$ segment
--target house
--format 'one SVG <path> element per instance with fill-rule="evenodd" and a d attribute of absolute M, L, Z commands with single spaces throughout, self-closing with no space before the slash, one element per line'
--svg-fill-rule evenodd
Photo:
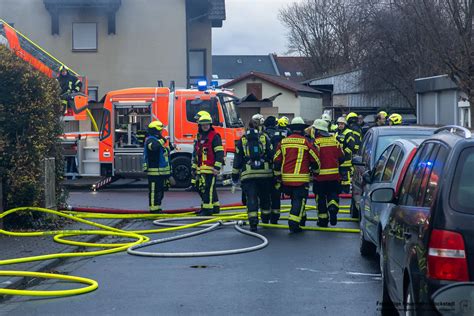
<path fill-rule="evenodd" d="M 358 114 L 372 114 L 380 109 L 383 109 L 390 112 L 395 111 L 402 113 L 412 113 L 414 110 L 408 101 L 396 91 L 392 89 L 388 89 L 375 92 L 365 90 L 361 81 L 362 70 L 353 70 L 355 71 L 344 72 L 320 77 L 308 80 L 303 83 L 323 93 L 323 106 L 325 110 L 332 112 L 335 118 L 347 112 L 352 111 L 358 112 Z"/>
<path fill-rule="evenodd" d="M 90 0 L 2 0 L 0 6 L 0 17 L 5 20 L 53 55 L 79 73 L 88 77 L 91 97 L 95 102 L 111 90 L 140 86 L 155 86 L 160 79 L 166 84 L 172 80 L 176 81 L 177 86 L 185 87 L 195 83 L 199 78 L 212 76 L 211 52 L 212 48 L 212 28 L 222 27 L 225 16 L 225 0 Z"/>
<path fill-rule="evenodd" d="M 448 75 L 442 75 L 438 76 L 415 79 L 415 90 L 417 94 L 417 123 L 423 125 L 459 125 L 470 128 L 472 127 L 470 111 L 470 103 L 466 101 L 467 97 L 449 77 Z"/>
<path fill-rule="evenodd" d="M 311 78 L 312 66 L 309 58 L 292 56 L 278 56 L 275 54 L 267 55 L 213 55 L 212 58 L 213 67 L 212 80 L 217 81 L 219 86 L 239 77 L 244 74 L 252 71 L 256 72 L 265 73 L 270 75 L 281 76 L 295 82 L 301 82 Z"/>
<path fill-rule="evenodd" d="M 296 116 L 302 116 L 307 122 L 311 122 L 316 118 L 321 116 L 323 108 L 322 105 L 322 93 L 307 86 L 291 81 L 284 77 L 257 72 L 252 71 L 244 74 L 237 78 L 223 85 L 224 88 L 233 89 L 236 96 L 246 96 L 253 95 L 255 99 L 252 98 L 253 102 L 258 101 L 262 101 L 263 106 L 254 103 L 249 105 L 244 101 L 239 107 L 239 111 L 244 123 L 248 122 L 250 118 L 253 114 L 260 113 L 266 116 L 272 115 L 277 116 L 288 116 L 290 119 Z"/>

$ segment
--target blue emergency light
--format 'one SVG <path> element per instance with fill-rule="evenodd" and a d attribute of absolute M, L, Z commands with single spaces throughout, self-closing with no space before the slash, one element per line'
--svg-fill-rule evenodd
<path fill-rule="evenodd" d="M 207 88 L 208 87 L 207 80 L 200 80 L 197 82 L 198 88 L 198 90 L 201 91 L 205 91 Z"/>

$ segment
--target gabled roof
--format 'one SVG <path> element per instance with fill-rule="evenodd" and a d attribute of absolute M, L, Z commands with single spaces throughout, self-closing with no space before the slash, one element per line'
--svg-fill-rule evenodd
<path fill-rule="evenodd" d="M 280 76 L 286 77 L 292 81 L 301 82 L 305 80 L 310 79 L 312 74 L 311 71 L 313 67 L 311 63 L 310 58 L 306 57 L 288 56 L 283 57 L 274 55 L 274 58 L 279 70 Z"/>
<path fill-rule="evenodd" d="M 234 79 L 248 72 L 253 71 L 275 75 L 277 75 L 274 65 L 270 56 L 268 55 L 214 55 L 212 58 L 213 75 L 217 75 L 218 78 L 213 78 L 214 80 L 219 79 L 219 80 L 226 79 Z"/>
<path fill-rule="evenodd" d="M 227 88 L 228 88 L 237 83 L 250 78 L 255 77 L 285 89 L 293 92 L 297 94 L 302 92 L 307 93 L 318 94 L 322 94 L 321 92 L 304 85 L 289 80 L 283 77 L 268 74 L 252 71 L 247 73 L 246 73 L 235 79 L 221 86 Z"/>

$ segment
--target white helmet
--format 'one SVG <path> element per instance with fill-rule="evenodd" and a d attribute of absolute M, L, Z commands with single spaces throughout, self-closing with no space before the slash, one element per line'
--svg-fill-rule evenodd
<path fill-rule="evenodd" d="M 331 121 L 331 116 L 327 113 L 323 113 L 321 119 L 326 121 L 329 122 Z"/>
<path fill-rule="evenodd" d="M 263 125 L 264 121 L 264 119 L 263 115 L 258 113 L 258 114 L 253 115 L 252 118 L 252 122 L 253 120 L 256 124 L 260 125 Z"/>
<path fill-rule="evenodd" d="M 337 120 L 337 123 L 343 123 L 347 125 L 347 122 L 345 118 L 341 116 L 341 118 L 340 116 Z"/>
<path fill-rule="evenodd" d="M 326 120 L 322 119 L 316 119 L 313 124 L 313 127 L 316 129 L 323 131 L 328 132 L 328 122 Z"/>
<path fill-rule="evenodd" d="M 292 125 L 301 124 L 305 125 L 305 123 L 302 117 L 296 117 L 292 119 L 291 124 Z"/>

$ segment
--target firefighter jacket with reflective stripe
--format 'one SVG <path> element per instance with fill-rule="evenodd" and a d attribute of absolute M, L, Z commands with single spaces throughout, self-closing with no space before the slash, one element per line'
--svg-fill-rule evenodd
<path fill-rule="evenodd" d="M 362 138 L 362 130 L 359 124 L 355 123 L 353 123 L 349 125 L 349 127 L 352 131 L 353 136 L 354 140 L 354 150 L 353 154 L 357 153 L 359 150 L 361 144 Z"/>
<path fill-rule="evenodd" d="M 61 88 L 61 94 L 76 92 L 80 92 L 82 87 L 82 82 L 76 77 L 74 76 L 69 73 L 65 76 L 60 75 L 58 78 L 59 83 Z"/>
<path fill-rule="evenodd" d="M 149 176 L 169 176 L 171 173 L 171 169 L 169 161 L 169 154 L 170 150 L 167 144 L 165 139 L 151 135 L 145 139 L 144 154 L 144 161 L 143 168 Z"/>
<path fill-rule="evenodd" d="M 278 127 L 274 133 L 270 138 L 273 149 L 276 150 L 276 149 L 280 143 L 283 138 L 287 137 L 290 133 L 289 129 L 281 127 Z"/>
<path fill-rule="evenodd" d="M 344 153 L 344 160 L 341 164 L 340 166 L 343 167 L 351 167 L 352 165 L 352 155 L 354 152 L 355 145 L 355 141 L 352 132 L 353 131 L 346 127 L 344 130 L 340 130 L 339 128 L 336 135 L 337 139 L 342 146 Z"/>
<path fill-rule="evenodd" d="M 328 181 L 340 181 L 339 169 L 340 161 L 343 159 L 344 155 L 342 147 L 334 136 L 327 133 L 324 135 L 316 135 L 314 142 L 315 146 L 319 149 L 320 172 L 312 178 L 319 182 Z"/>
<path fill-rule="evenodd" d="M 206 174 L 213 174 L 214 169 L 219 171 L 222 168 L 224 160 L 224 150 L 221 138 L 219 134 L 212 128 L 206 133 L 200 133 L 199 137 L 195 143 L 193 158 L 194 159 L 192 168 L 197 170 L 197 173 Z"/>
<path fill-rule="evenodd" d="M 255 140 L 259 147 L 259 159 L 253 159 L 250 152 L 251 150 L 249 142 L 253 143 L 245 133 L 236 144 L 236 150 L 233 163 L 232 180 L 236 183 L 241 176 L 242 182 L 259 178 L 271 178 L 273 175 L 272 165 L 274 152 L 270 140 L 266 134 L 258 133 Z"/>
<path fill-rule="evenodd" d="M 281 176 L 282 183 L 286 186 L 298 186 L 303 185 L 309 182 L 311 177 L 311 169 L 314 174 L 318 174 L 320 165 L 318 149 L 313 145 L 311 141 L 301 134 L 294 133 L 283 139 L 277 148 L 274 159 L 274 172 L 276 176 Z"/>

